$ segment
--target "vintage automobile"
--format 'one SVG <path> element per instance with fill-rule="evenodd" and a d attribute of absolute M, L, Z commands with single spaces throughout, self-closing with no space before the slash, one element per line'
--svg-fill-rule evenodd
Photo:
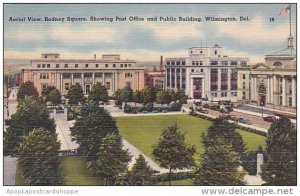
<path fill-rule="evenodd" d="M 266 116 L 268 117 L 263 117 L 263 120 L 268 122 L 272 122 L 271 123 L 278 121 L 277 120 L 275 116 Z"/>
<path fill-rule="evenodd" d="M 249 119 L 243 118 L 239 118 L 236 120 L 240 123 L 251 125 L 252 123 Z"/>

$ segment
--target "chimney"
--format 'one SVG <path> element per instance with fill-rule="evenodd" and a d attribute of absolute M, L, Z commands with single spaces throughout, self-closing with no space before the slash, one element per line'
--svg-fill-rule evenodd
<path fill-rule="evenodd" d="M 160 59 L 160 71 L 164 70 L 163 69 L 163 56 L 161 56 Z"/>
<path fill-rule="evenodd" d="M 96 54 L 94 54 L 94 60 L 96 60 Z"/>

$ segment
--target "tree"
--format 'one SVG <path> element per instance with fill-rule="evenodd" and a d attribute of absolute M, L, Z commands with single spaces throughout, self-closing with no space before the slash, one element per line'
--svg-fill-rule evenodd
<path fill-rule="evenodd" d="M 152 175 L 156 172 L 148 165 L 148 164 L 145 160 L 144 156 L 141 153 L 130 171 L 129 169 L 126 174 L 120 183 L 122 185 L 152 185 L 156 182 L 155 181 Z"/>
<path fill-rule="evenodd" d="M 136 103 L 143 103 L 143 101 L 142 92 L 138 90 L 136 90 L 133 95 L 133 101 Z"/>
<path fill-rule="evenodd" d="M 128 164 L 131 159 L 131 157 L 129 154 L 128 150 L 123 150 L 122 148 L 123 146 L 121 137 L 117 134 L 108 134 L 102 141 L 100 145 L 100 149 L 98 155 L 98 157 L 93 168 L 95 170 L 94 173 L 102 180 L 104 180 L 106 185 L 113 185 L 115 184 L 118 177 L 125 172 Z"/>
<path fill-rule="evenodd" d="M 39 129 L 35 129 L 26 136 L 20 145 L 18 163 L 21 168 L 23 176 L 30 185 L 42 185 L 46 186 L 53 185 L 59 185 L 63 182 L 60 174 L 59 163 L 59 159 L 58 152 L 60 148 L 60 144 L 57 140 L 57 136 L 55 133 L 51 133 L 41 128 Z"/>
<path fill-rule="evenodd" d="M 43 89 L 41 93 L 42 96 L 47 97 L 51 91 L 56 89 L 56 87 L 54 86 L 47 86 L 47 88 Z"/>
<path fill-rule="evenodd" d="M 24 99 L 26 95 L 27 96 L 34 96 L 38 97 L 39 95 L 36 88 L 35 87 L 33 82 L 28 81 L 22 84 L 21 85 L 17 95 L 17 100 L 20 101 Z"/>
<path fill-rule="evenodd" d="M 133 92 L 132 88 L 128 85 L 126 86 L 122 89 L 121 97 L 122 95 L 122 101 L 126 102 L 124 103 L 128 102 L 131 102 L 133 99 Z"/>
<path fill-rule="evenodd" d="M 69 99 L 68 102 L 69 104 L 73 104 L 84 103 L 85 101 L 85 99 L 82 88 L 81 88 L 80 84 L 76 84 L 72 86 L 71 86 L 67 93 L 66 98 Z"/>
<path fill-rule="evenodd" d="M 156 103 L 158 103 L 162 105 L 165 104 L 169 104 L 171 100 L 170 101 L 170 97 L 168 93 L 162 90 L 159 90 L 156 95 Z"/>
<path fill-rule="evenodd" d="M 108 92 L 105 86 L 101 85 L 101 83 L 97 82 L 97 83 L 93 85 L 91 91 L 89 91 L 88 95 L 88 99 L 96 102 L 99 103 L 99 101 L 103 101 L 104 102 L 108 101 Z"/>
<path fill-rule="evenodd" d="M 105 109 L 99 108 L 95 109 L 91 108 L 93 110 L 85 110 L 85 115 L 80 118 L 76 120 L 74 126 L 70 128 L 72 137 L 79 145 L 77 151 L 85 157 L 88 161 L 92 161 L 97 159 L 97 154 L 99 151 L 99 147 L 103 138 L 110 133 L 118 133 L 118 131 L 115 120 L 111 116 Z"/>
<path fill-rule="evenodd" d="M 114 94 L 113 96 L 115 100 L 120 101 L 122 101 L 122 89 L 117 89 Z"/>
<path fill-rule="evenodd" d="M 19 104 L 17 107 L 17 111 L 15 114 L 11 115 L 11 119 L 8 120 L 9 127 L 5 133 L 4 144 L 4 150 L 5 154 L 16 154 L 19 146 L 20 141 L 22 140 L 24 136 L 30 132 L 35 128 L 43 128 L 50 132 L 55 132 L 55 125 L 54 120 L 50 118 L 48 109 L 42 103 L 38 97 L 30 96 L 31 97 L 26 96 Z"/>
<path fill-rule="evenodd" d="M 209 127 L 207 134 L 202 136 L 203 142 L 203 143 L 206 147 L 214 145 L 214 140 L 215 140 L 220 137 L 224 139 L 227 144 L 232 145 L 233 149 L 241 156 L 243 155 L 246 149 L 245 145 L 242 138 L 240 134 L 235 130 L 236 128 L 234 124 L 228 122 L 225 118 L 221 117 L 219 118 L 218 118 L 213 121 L 213 125 Z"/>
<path fill-rule="evenodd" d="M 156 99 L 156 89 L 153 87 L 147 87 L 142 90 L 143 104 L 145 105 L 149 103 L 154 103 Z"/>
<path fill-rule="evenodd" d="M 57 89 L 52 90 L 50 91 L 48 97 L 47 95 L 46 100 L 51 102 L 52 104 L 56 105 L 61 103 L 61 94 L 59 90 Z"/>
<path fill-rule="evenodd" d="M 205 151 L 201 156 L 201 165 L 195 172 L 194 183 L 195 185 L 210 186 L 237 186 L 244 185 L 244 177 L 245 173 L 242 171 L 238 171 L 237 165 L 241 162 L 240 161 L 238 153 L 234 151 L 231 145 L 230 145 L 221 138 L 217 138 L 214 142 L 214 145 L 205 147 Z"/>
<path fill-rule="evenodd" d="M 262 178 L 266 183 L 266 185 L 277 186 L 293 186 L 297 185 L 297 139 L 297 135 L 296 128 L 288 118 L 282 117 L 277 121 L 273 123 L 268 131 L 268 135 L 266 140 L 267 148 L 266 146 L 267 161 L 262 168 Z"/>
<path fill-rule="evenodd" d="M 192 168 L 195 164 L 193 157 L 196 151 L 195 146 L 191 146 L 185 143 L 185 135 L 179 132 L 176 124 L 163 130 L 162 131 L 160 138 L 157 144 L 154 145 L 154 148 L 152 153 L 155 157 L 155 159 L 159 162 L 160 166 L 164 168 L 169 169 L 169 185 L 171 185 L 172 177 L 172 172 L 177 169 Z"/>

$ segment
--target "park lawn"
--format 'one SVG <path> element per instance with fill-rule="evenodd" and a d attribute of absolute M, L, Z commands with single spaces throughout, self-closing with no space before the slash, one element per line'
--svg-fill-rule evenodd
<path fill-rule="evenodd" d="M 153 145 L 157 143 L 161 133 L 161 130 L 167 127 L 172 125 L 177 124 L 181 131 L 186 133 L 185 137 L 187 143 L 191 144 L 196 146 L 197 152 L 195 156 L 196 161 L 199 162 L 200 156 L 204 150 L 201 141 L 201 135 L 207 132 L 208 127 L 213 123 L 210 121 L 188 115 L 184 114 L 179 114 L 177 115 L 166 115 L 144 116 L 116 117 L 116 120 L 119 131 L 123 138 L 124 138 L 148 156 L 154 160 L 152 153 Z M 260 145 L 265 147 L 265 137 L 252 133 L 240 130 L 238 130 L 241 134 L 248 150 L 255 150 Z"/>
<path fill-rule="evenodd" d="M 86 167 L 86 163 L 84 159 L 84 158 L 77 156 L 71 156 L 67 157 L 62 157 L 61 160 L 61 170 L 63 178 L 63 184 L 66 185 L 103 185 L 101 181 L 95 177 L 91 175 Z M 17 167 L 16 181 L 16 185 L 28 185 L 22 175 L 19 167 Z"/>
<path fill-rule="evenodd" d="M 62 158 L 61 165 L 61 169 L 63 177 L 64 185 L 102 185 L 102 183 L 98 178 L 91 175 L 87 168 L 86 160 L 82 157 L 74 156 L 68 156 L 70 157 L 66 157 Z"/>

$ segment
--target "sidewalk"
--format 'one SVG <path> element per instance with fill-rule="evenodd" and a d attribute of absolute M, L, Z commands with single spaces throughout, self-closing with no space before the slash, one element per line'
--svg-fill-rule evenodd
<path fill-rule="evenodd" d="M 4 186 L 6 186 L 15 185 L 16 175 L 17 163 L 17 159 L 16 157 L 4 156 L 4 160 L 3 164 L 4 168 L 3 167 L 4 175 L 4 183 L 3 181 Z"/>

